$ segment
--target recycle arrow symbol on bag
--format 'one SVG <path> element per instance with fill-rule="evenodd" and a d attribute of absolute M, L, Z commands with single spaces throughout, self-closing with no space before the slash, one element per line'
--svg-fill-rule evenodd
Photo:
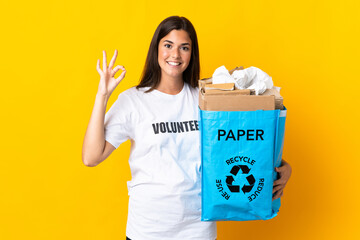
<path fill-rule="evenodd" d="M 235 181 L 234 178 L 238 173 L 240 169 L 242 170 L 242 174 L 248 174 L 251 169 L 247 166 L 245 165 L 234 165 L 231 170 L 230 173 L 233 175 L 230 175 L 226 176 L 226 183 L 228 187 L 231 192 L 240 192 L 240 187 L 239 185 L 233 185 L 232 183 Z M 251 191 L 254 185 L 255 181 L 255 179 L 253 175 L 252 174 L 246 177 L 246 178 L 249 184 L 248 185 L 244 184 L 244 185 L 241 189 L 242 190 L 244 194 Z"/>

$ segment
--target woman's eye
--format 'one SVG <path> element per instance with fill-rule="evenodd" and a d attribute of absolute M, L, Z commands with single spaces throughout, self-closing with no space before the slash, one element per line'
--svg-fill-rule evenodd
<path fill-rule="evenodd" d="M 187 51 L 190 49 L 187 47 L 183 47 L 184 50 Z"/>
<path fill-rule="evenodd" d="M 172 45 L 168 44 L 163 45 L 167 48 L 171 47 L 171 46 Z M 168 46 L 169 46 L 170 47 L 168 47 Z"/>

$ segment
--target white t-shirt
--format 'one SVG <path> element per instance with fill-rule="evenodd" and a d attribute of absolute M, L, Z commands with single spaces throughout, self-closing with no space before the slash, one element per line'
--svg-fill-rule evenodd
<path fill-rule="evenodd" d="M 105 139 L 116 148 L 123 142 L 130 138 L 131 144 L 131 151 L 129 161 L 132 178 L 128 183 L 129 203 L 126 235 L 133 240 L 185 240 L 189 239 L 206 240 L 215 240 L 217 233 L 216 222 L 201 222 L 201 181 L 200 177 L 201 165 L 198 122 L 198 88 L 192 88 L 186 82 L 181 92 L 176 95 L 171 95 L 155 90 L 148 93 L 144 93 L 149 87 L 138 89 L 133 87 L 119 94 L 118 98 L 105 115 Z"/>

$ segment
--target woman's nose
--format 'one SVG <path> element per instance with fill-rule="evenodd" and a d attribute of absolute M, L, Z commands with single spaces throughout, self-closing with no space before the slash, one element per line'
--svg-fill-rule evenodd
<path fill-rule="evenodd" d="M 179 55 L 179 50 L 174 48 L 172 51 L 172 55 L 171 53 L 172 57 L 177 58 L 178 58 L 180 54 Z"/>

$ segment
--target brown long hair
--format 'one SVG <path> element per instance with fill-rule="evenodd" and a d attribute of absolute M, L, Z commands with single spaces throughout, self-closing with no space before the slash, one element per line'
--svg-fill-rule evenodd
<path fill-rule="evenodd" d="M 158 62 L 158 45 L 161 39 L 173 30 L 184 30 L 188 33 L 190 38 L 192 42 L 192 49 L 190 62 L 187 68 L 183 73 L 183 80 L 191 86 L 195 88 L 199 79 L 200 74 L 199 51 L 197 36 L 196 32 L 191 22 L 187 18 L 178 16 L 172 16 L 165 19 L 160 23 L 155 32 L 151 41 L 147 57 L 145 63 L 140 82 L 136 87 L 138 89 L 142 87 L 149 87 L 151 88 L 145 92 L 149 92 L 156 88 L 160 82 L 161 78 L 161 69 Z"/>

